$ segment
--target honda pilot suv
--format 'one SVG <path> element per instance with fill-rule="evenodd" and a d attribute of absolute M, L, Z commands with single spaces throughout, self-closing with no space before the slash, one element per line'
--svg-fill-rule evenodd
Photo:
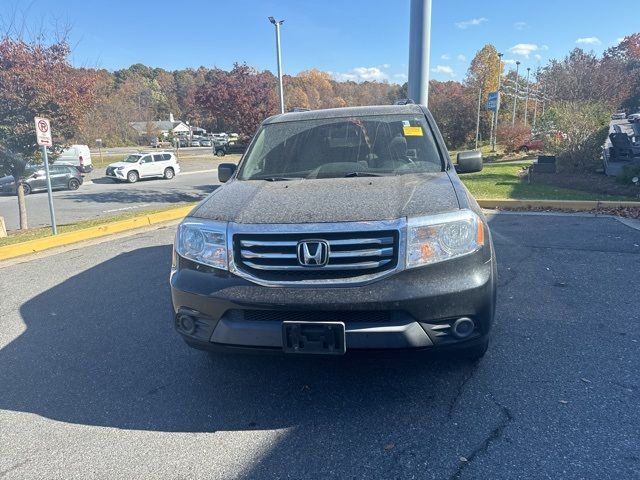
<path fill-rule="evenodd" d="M 238 166 L 224 163 L 218 167 L 219 180 L 225 183 L 191 211 L 177 229 L 170 280 L 175 328 L 190 346 L 207 350 L 259 350 L 299 354 L 343 354 L 350 351 L 409 350 L 449 351 L 466 358 L 478 358 L 486 352 L 494 313 L 496 290 L 496 261 L 489 228 L 479 206 L 456 174 L 481 170 L 483 162 L 479 152 L 462 152 L 454 166 L 431 115 L 422 105 L 407 105 L 347 108 L 280 114 L 264 121 Z"/>

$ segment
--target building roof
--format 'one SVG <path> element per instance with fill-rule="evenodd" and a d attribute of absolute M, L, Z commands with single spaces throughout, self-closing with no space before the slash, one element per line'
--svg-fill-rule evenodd
<path fill-rule="evenodd" d="M 157 121 L 145 122 L 147 121 L 139 122 L 130 122 L 130 126 L 141 134 L 147 134 L 147 126 L 150 122 L 155 129 L 163 131 L 170 131 L 179 125 L 184 125 L 183 122 L 177 121 L 172 122 L 167 120 L 168 121 Z"/>

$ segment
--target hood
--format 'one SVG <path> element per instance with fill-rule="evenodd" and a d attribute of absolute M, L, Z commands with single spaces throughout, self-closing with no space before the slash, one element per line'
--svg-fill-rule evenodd
<path fill-rule="evenodd" d="M 133 165 L 132 163 L 129 163 L 121 161 L 120 162 L 116 162 L 108 165 L 107 168 L 113 167 L 111 168 L 125 167 Z"/>
<path fill-rule="evenodd" d="M 219 188 L 192 213 L 192 217 L 239 223 L 303 223 L 390 220 L 404 217 L 434 214 L 459 208 L 459 203 L 451 181 L 446 172 L 382 177 L 363 177 L 302 180 L 271 182 L 261 180 L 241 181 L 234 180 Z"/>

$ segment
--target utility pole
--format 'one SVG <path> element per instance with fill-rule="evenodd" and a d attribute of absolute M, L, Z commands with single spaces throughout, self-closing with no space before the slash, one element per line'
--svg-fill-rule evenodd
<path fill-rule="evenodd" d="M 530 88 L 529 79 L 530 71 L 530 67 L 527 67 L 527 78 L 526 76 L 527 87 L 525 105 L 525 112 L 524 121 L 526 127 L 527 125 L 528 109 L 528 105 Z"/>
<path fill-rule="evenodd" d="M 516 125 L 515 124 L 516 109 L 518 93 L 518 82 L 519 78 L 518 73 L 519 69 L 520 61 L 516 61 L 516 77 L 515 90 L 513 107 L 512 120 L 512 126 Z"/>
<path fill-rule="evenodd" d="M 419 104 L 427 106 L 428 102 L 430 46 L 431 12 L 432 0 L 411 0 L 410 12 L 409 65 L 408 80 L 409 98 Z"/>
<path fill-rule="evenodd" d="M 492 152 L 495 152 L 495 146 L 497 142 L 497 134 L 498 118 L 500 106 L 501 73 L 502 68 L 502 64 L 501 60 L 503 55 L 502 53 L 498 53 L 499 64 L 498 75 L 498 86 L 497 90 L 498 94 L 496 109 L 494 113 L 494 117 L 495 125 L 492 129 L 493 131 L 493 136 L 491 140 L 492 144 Z"/>
<path fill-rule="evenodd" d="M 533 124 L 533 128 L 534 130 L 536 126 L 537 108 L 539 91 L 539 87 L 536 87 L 536 89 L 534 93 L 534 109 Z"/>
<path fill-rule="evenodd" d="M 542 116 L 544 116 L 545 106 L 545 100 L 546 100 L 545 96 L 546 88 L 546 84 L 543 83 L 542 98 L 542 113 L 541 111 Z"/>
<path fill-rule="evenodd" d="M 477 120 L 476 130 L 475 145 L 475 149 L 478 150 L 479 141 L 480 121 L 481 102 L 482 94 L 482 86 L 479 87 L 478 99 Z"/>
<path fill-rule="evenodd" d="M 275 26 L 276 38 L 277 67 L 278 75 L 279 87 L 280 109 L 281 114 L 285 113 L 284 102 L 283 80 L 282 73 L 281 52 L 280 37 L 280 26 L 283 24 L 284 20 L 276 20 L 273 16 L 268 17 L 269 21 Z"/>

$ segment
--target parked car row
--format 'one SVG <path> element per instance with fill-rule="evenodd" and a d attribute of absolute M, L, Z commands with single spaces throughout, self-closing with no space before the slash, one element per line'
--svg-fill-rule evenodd
<path fill-rule="evenodd" d="M 67 189 L 70 190 L 77 190 L 83 182 L 83 177 L 75 166 L 66 165 L 52 164 L 49 168 L 51 184 L 53 190 Z M 46 172 L 43 166 L 27 166 L 24 173 L 22 182 L 24 194 L 29 194 L 34 192 L 47 190 L 46 176 Z M 13 176 L 0 177 L 0 193 L 16 194 L 18 185 Z"/>

